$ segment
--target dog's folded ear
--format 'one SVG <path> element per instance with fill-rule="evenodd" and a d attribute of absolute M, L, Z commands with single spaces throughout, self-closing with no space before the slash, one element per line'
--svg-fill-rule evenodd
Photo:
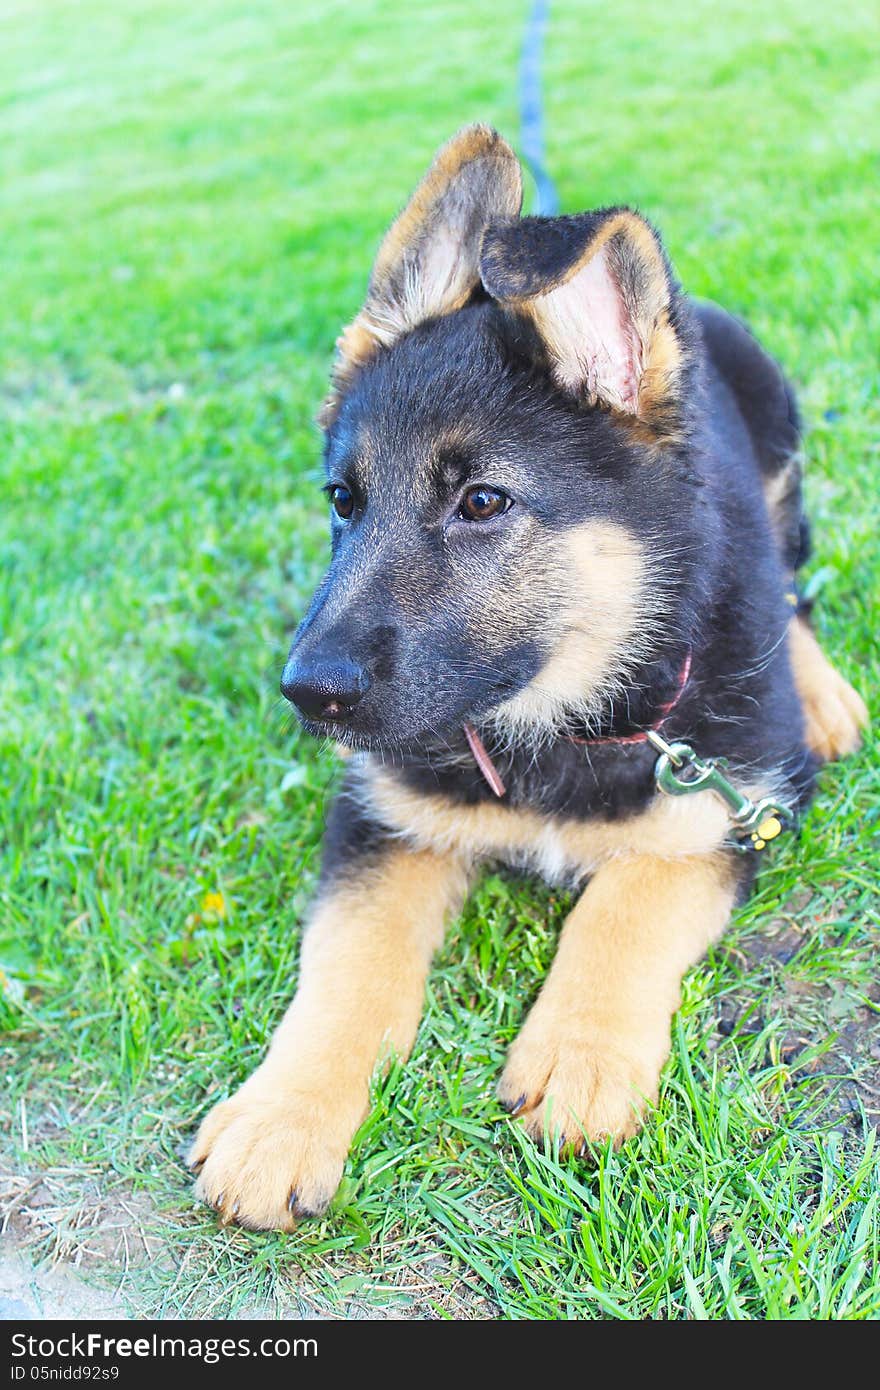
<path fill-rule="evenodd" d="M 399 337 L 427 319 L 450 313 L 464 304 L 480 283 L 479 259 L 483 234 L 490 221 L 517 217 L 522 199 L 521 168 L 510 146 L 490 127 L 477 124 L 463 129 L 439 151 L 431 167 L 384 238 L 374 264 L 363 309 L 338 339 L 331 393 L 322 410 L 319 422 L 326 425 L 333 419 L 340 396 L 356 370 L 384 347 L 391 346 Z"/>
<path fill-rule="evenodd" d="M 627 208 L 617 208 L 551 219 L 530 218 L 494 223 L 484 234 L 480 276 L 488 293 L 512 313 L 532 323 L 554 381 L 564 392 L 591 404 L 600 403 L 649 423 L 670 423 L 670 411 L 680 390 L 684 344 L 678 329 L 678 291 L 658 236 L 644 219 Z"/>

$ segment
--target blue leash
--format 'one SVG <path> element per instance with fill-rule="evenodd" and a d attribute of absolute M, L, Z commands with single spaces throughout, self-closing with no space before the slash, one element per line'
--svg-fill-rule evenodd
<path fill-rule="evenodd" d="M 544 128 L 541 83 L 541 61 L 544 35 L 548 18 L 549 6 L 548 0 L 533 0 L 524 35 L 520 67 L 520 97 L 521 143 L 523 156 L 534 179 L 536 187 L 532 210 L 535 215 L 554 216 L 559 212 L 559 199 L 555 184 L 547 171 L 545 163 Z"/>

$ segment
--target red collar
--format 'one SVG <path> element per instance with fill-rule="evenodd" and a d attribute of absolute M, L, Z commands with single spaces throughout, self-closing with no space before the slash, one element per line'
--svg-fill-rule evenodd
<path fill-rule="evenodd" d="M 610 736 L 591 738 L 581 738 L 566 734 L 567 741 L 584 746 L 612 745 L 628 745 L 648 742 L 648 734 L 658 732 L 670 714 L 680 702 L 691 674 L 692 652 L 688 649 L 680 670 L 675 693 L 670 700 L 661 705 L 657 719 L 646 729 L 631 735 L 618 737 Z M 463 728 L 469 746 L 477 766 L 493 793 L 500 798 L 506 794 L 506 787 L 473 724 L 465 722 Z"/>
<path fill-rule="evenodd" d="M 672 698 L 661 706 L 656 721 L 646 729 L 631 735 L 620 737 L 610 736 L 585 739 L 567 736 L 571 742 L 592 746 L 606 744 L 626 745 L 647 742 L 649 733 L 658 732 L 669 715 L 680 702 L 690 676 L 692 660 L 692 651 L 688 649 L 679 673 L 676 689 Z"/>

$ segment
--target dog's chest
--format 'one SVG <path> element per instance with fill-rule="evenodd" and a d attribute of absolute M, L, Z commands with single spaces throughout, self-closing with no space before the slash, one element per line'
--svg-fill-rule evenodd
<path fill-rule="evenodd" d="M 642 812 L 620 819 L 579 819 L 540 814 L 528 809 L 510 807 L 502 802 L 462 805 L 440 795 L 427 795 L 409 788 L 390 771 L 366 765 L 359 783 L 368 810 L 387 828 L 416 846 L 454 854 L 471 863 L 495 860 L 530 869 L 555 883 L 579 879 L 610 858 L 638 855 L 675 858 L 715 851 L 723 842 L 729 827 L 724 807 L 714 797 L 668 798 L 657 794 Z"/>

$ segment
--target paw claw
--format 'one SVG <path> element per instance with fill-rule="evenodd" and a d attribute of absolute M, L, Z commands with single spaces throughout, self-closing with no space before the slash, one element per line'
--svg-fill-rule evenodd
<path fill-rule="evenodd" d="M 280 1095 L 274 1084 L 270 1093 L 250 1082 L 232 1099 L 220 1103 L 206 1118 L 191 1153 L 202 1156 L 196 1183 L 196 1194 L 219 1215 L 223 1225 L 234 1222 L 246 1229 L 292 1231 L 300 1218 L 322 1211 L 340 1182 L 350 1135 L 345 1118 L 340 1125 L 325 1098 L 302 1094 Z"/>
<path fill-rule="evenodd" d="M 500 1105 L 509 1115 L 514 1116 L 518 1115 L 525 1105 L 527 1098 L 524 1092 L 514 1101 L 510 1101 L 503 1099 L 500 1100 Z"/>
<path fill-rule="evenodd" d="M 626 1034 L 618 1038 L 587 1030 L 580 1037 L 560 1036 L 544 1028 L 530 1036 L 529 1024 L 512 1048 L 501 1084 L 501 1094 L 521 1096 L 511 1113 L 539 1145 L 552 1135 L 554 1150 L 561 1156 L 567 1153 L 582 1158 L 589 1157 L 591 1144 L 612 1141 L 618 1145 L 638 1131 L 645 1109 L 656 1099 L 660 1071 L 669 1049 L 668 1022 L 664 1019 L 653 1034 L 640 1040 Z"/>

